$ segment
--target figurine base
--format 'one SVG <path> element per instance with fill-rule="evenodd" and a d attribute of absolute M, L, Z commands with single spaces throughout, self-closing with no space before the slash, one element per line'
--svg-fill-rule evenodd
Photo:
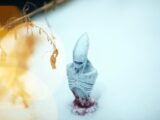
<path fill-rule="evenodd" d="M 77 105 L 73 102 L 72 105 L 72 112 L 75 114 L 84 116 L 82 115 L 84 115 L 95 112 L 97 109 L 97 102 L 93 101 L 95 102 L 91 101 L 93 102 L 91 106 L 87 107 L 81 107 Z"/>

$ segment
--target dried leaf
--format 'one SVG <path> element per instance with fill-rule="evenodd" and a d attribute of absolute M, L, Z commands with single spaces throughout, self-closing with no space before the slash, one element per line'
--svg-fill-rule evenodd
<path fill-rule="evenodd" d="M 56 59 L 58 55 L 58 50 L 59 49 L 55 48 L 50 58 L 50 62 L 53 69 L 56 69 Z"/>

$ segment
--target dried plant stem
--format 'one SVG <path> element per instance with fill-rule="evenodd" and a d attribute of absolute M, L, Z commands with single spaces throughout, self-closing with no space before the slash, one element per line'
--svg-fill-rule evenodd
<path fill-rule="evenodd" d="M 53 35 L 49 36 L 47 32 L 42 28 L 41 27 L 36 25 L 31 22 L 26 22 L 25 24 L 29 27 L 33 27 L 38 29 L 38 30 L 42 32 L 40 33 L 44 33 L 47 37 L 48 41 L 52 44 L 50 45 L 53 45 L 54 48 L 56 48 L 55 41 L 54 42 L 55 37 Z"/>
<path fill-rule="evenodd" d="M 55 5 L 55 1 L 53 1 L 37 9 L 30 13 L 16 19 L 3 26 L 5 28 L 7 28 L 7 26 L 11 26 L 15 24 L 20 21 L 25 20 L 23 19 L 28 18 L 40 12 L 50 8 L 53 7 L 55 7 L 56 3 Z"/>

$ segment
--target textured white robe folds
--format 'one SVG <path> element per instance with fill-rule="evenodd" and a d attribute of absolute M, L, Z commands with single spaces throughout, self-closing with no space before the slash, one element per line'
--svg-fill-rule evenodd
<path fill-rule="evenodd" d="M 67 68 L 67 73 L 69 85 L 69 87 L 71 90 L 72 91 L 80 98 L 82 98 L 86 99 L 90 97 L 90 94 L 96 79 L 97 75 L 97 71 L 88 60 L 85 66 L 84 65 L 83 71 L 81 70 L 77 71 L 76 68 L 75 68 L 73 63 L 68 65 Z"/>

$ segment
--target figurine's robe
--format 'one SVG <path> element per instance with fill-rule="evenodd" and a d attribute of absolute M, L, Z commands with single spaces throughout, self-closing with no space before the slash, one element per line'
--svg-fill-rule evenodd
<path fill-rule="evenodd" d="M 67 67 L 67 74 L 69 85 L 69 87 L 74 94 L 76 96 L 83 99 L 88 99 L 90 98 L 90 94 L 96 80 L 97 75 L 97 71 L 92 65 L 90 62 L 90 61 L 87 60 L 87 62 L 85 66 L 81 69 L 79 70 L 74 67 L 74 63 L 69 64 Z"/>

